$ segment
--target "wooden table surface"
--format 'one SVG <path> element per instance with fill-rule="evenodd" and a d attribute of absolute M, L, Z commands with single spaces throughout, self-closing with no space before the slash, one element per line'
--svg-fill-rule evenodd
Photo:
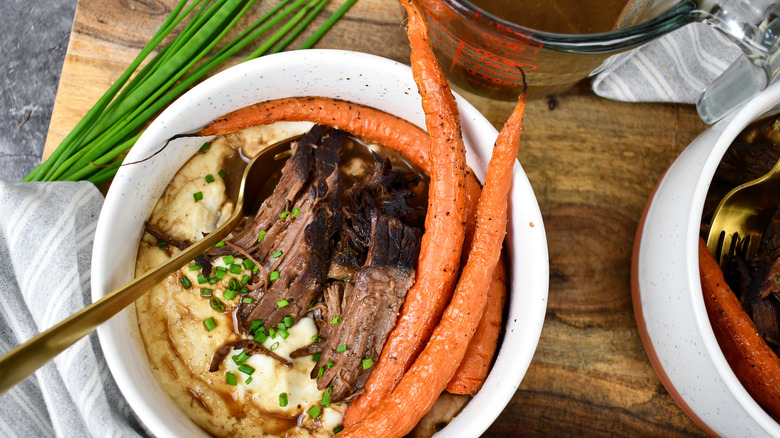
<path fill-rule="evenodd" d="M 484 436 L 700 436 L 704 433 L 680 410 L 657 378 L 642 347 L 632 309 L 630 285 L 631 255 L 638 219 L 655 183 L 678 154 L 705 127 L 690 105 L 621 103 L 597 98 L 585 82 L 559 97 L 553 110 L 544 99 L 528 103 L 519 158 L 537 195 L 547 230 L 550 260 L 549 305 L 537 351 L 519 391 Z M 46 144 L 47 155 L 124 69 L 166 17 L 174 0 L 80 0 L 78 7 Z M 402 26 L 404 14 L 393 0 L 360 0 L 316 47 L 349 49 L 376 54 L 408 64 L 409 47 Z M 514 105 L 462 93 L 499 129 Z M 258 2 L 251 14 L 256 16 L 272 2 Z M 323 11 L 328 17 L 343 1 L 336 0 Z"/>

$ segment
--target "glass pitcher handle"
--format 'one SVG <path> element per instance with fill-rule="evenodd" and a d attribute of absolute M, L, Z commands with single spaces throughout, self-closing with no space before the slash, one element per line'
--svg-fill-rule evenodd
<path fill-rule="evenodd" d="M 780 67 L 780 5 L 770 0 L 722 0 L 716 1 L 702 0 L 698 6 L 704 11 L 706 22 L 725 34 L 740 46 L 744 54 L 740 57 L 710 85 L 705 89 L 697 104 L 697 109 L 701 118 L 707 123 L 714 123 L 764 89 L 775 77 Z"/>

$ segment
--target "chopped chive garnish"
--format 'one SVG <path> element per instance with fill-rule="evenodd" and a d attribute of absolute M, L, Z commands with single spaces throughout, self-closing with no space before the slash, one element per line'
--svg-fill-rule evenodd
<path fill-rule="evenodd" d="M 212 297 L 213 293 L 212 289 L 208 288 L 201 288 L 200 291 L 201 296 L 204 297 Z"/>
<path fill-rule="evenodd" d="M 334 317 L 336 318 L 332 318 L 331 322 L 334 324 L 339 324 L 344 320 L 340 317 Z"/>
<path fill-rule="evenodd" d="M 238 367 L 238 370 L 248 375 L 252 375 L 255 371 L 256 370 L 252 367 L 246 364 L 243 364 Z"/>
<path fill-rule="evenodd" d="M 316 353 L 312 356 L 312 360 L 315 362 L 317 362 L 321 356 L 321 353 Z"/>
<path fill-rule="evenodd" d="M 243 294 L 245 294 L 249 292 L 249 289 L 246 287 L 241 287 L 239 291 Z"/>
<path fill-rule="evenodd" d="M 222 257 L 222 259 L 225 264 L 225 265 L 229 265 L 233 263 L 234 261 L 234 256 L 232 255 L 227 255 Z"/>
<path fill-rule="evenodd" d="M 228 283 L 228 288 L 231 289 L 235 290 L 237 291 L 239 287 L 238 280 L 234 279 L 236 278 L 231 278 Z"/>
<path fill-rule="evenodd" d="M 277 302 L 278 306 L 278 307 L 282 308 L 283 307 L 287 307 L 285 306 L 289 305 L 289 301 L 287 299 L 283 299 Z"/>
<path fill-rule="evenodd" d="M 255 265 L 254 267 L 253 265 L 252 272 L 255 273 L 259 272 L 259 266 Z"/>
<path fill-rule="evenodd" d="M 230 289 L 226 289 L 223 293 L 223 295 L 226 300 L 230 300 L 234 299 L 238 292 L 236 290 Z"/>
<path fill-rule="evenodd" d="M 235 355 L 232 356 L 232 359 L 237 366 L 242 365 L 249 357 L 249 355 L 245 352 L 247 351 L 242 350 L 239 354 Z"/>
<path fill-rule="evenodd" d="M 208 331 L 209 331 L 213 330 L 216 326 L 216 322 L 214 321 L 213 317 L 209 317 L 209 318 L 203 321 L 204 328 Z"/>
<path fill-rule="evenodd" d="M 226 380 L 229 385 L 233 386 L 237 386 L 237 381 L 236 377 L 233 373 L 227 372 L 226 375 Z"/>
<path fill-rule="evenodd" d="M 225 246 L 225 242 L 223 241 L 221 241 L 214 245 L 215 249 L 216 248 L 224 247 Z"/>
<path fill-rule="evenodd" d="M 251 383 L 253 378 L 252 377 L 248 377 L 245 381 L 245 385 L 246 383 L 247 385 Z"/>
<path fill-rule="evenodd" d="M 262 326 L 257 329 L 258 332 L 264 332 L 262 333 L 266 332 L 266 328 Z"/>
<path fill-rule="evenodd" d="M 242 278 L 240 282 L 241 285 L 246 285 L 248 282 L 250 278 L 251 277 L 247 274 L 245 274 Z"/>
<path fill-rule="evenodd" d="M 210 300 L 210 304 L 211 308 L 217 311 L 221 312 L 225 310 L 225 306 L 223 302 L 216 297 L 212 297 Z"/>
<path fill-rule="evenodd" d="M 189 289 L 192 285 L 192 284 L 189 278 L 183 275 L 180 281 L 182 285 L 185 289 Z"/>
<path fill-rule="evenodd" d="M 189 266 L 189 270 L 192 271 L 200 270 L 203 268 L 198 264 L 196 263 Z"/>
<path fill-rule="evenodd" d="M 279 335 L 283 338 L 281 339 L 287 339 L 289 336 L 289 332 L 285 329 L 280 329 L 279 331 Z"/>
<path fill-rule="evenodd" d="M 250 259 L 249 260 L 248 258 L 243 260 L 242 264 L 245 269 L 250 270 L 255 266 L 254 262 Z"/>
<path fill-rule="evenodd" d="M 373 366 L 373 362 L 371 358 L 364 358 L 362 361 L 362 369 L 365 370 L 372 367 Z"/>
<path fill-rule="evenodd" d="M 215 276 L 214 276 L 217 280 L 221 280 L 223 279 L 227 272 L 226 268 L 222 267 L 216 267 L 215 270 Z"/>
<path fill-rule="evenodd" d="M 268 330 L 270 338 L 275 338 L 277 333 L 275 328 L 269 328 Z"/>
<path fill-rule="evenodd" d="M 264 236 L 268 233 L 264 230 L 259 232 L 257 239 L 257 242 L 261 242 L 262 241 L 264 237 Z"/>
<path fill-rule="evenodd" d="M 241 301 L 246 304 L 250 304 L 254 302 L 254 298 L 250 297 L 243 297 Z"/>
<path fill-rule="evenodd" d="M 326 363 L 326 367 L 328 368 L 332 368 L 334 366 L 334 362 L 332 361 L 327 361 Z"/>
<path fill-rule="evenodd" d="M 219 176 L 223 179 L 225 179 L 227 175 L 226 176 L 226 172 L 222 169 L 220 169 L 218 173 Z"/>
<path fill-rule="evenodd" d="M 279 322 L 277 325 L 277 326 L 279 330 L 283 330 L 287 328 L 287 326 L 283 323 L 285 322 Z"/>
<path fill-rule="evenodd" d="M 250 332 L 254 332 L 263 325 L 263 320 L 257 319 L 251 322 L 249 330 Z"/>
<path fill-rule="evenodd" d="M 237 264 L 231 264 L 229 267 L 229 272 L 232 274 L 237 275 L 241 273 L 242 271 L 241 265 Z"/>
<path fill-rule="evenodd" d="M 203 193 L 201 192 L 197 192 L 193 194 L 194 199 L 197 203 L 197 201 L 201 201 L 203 198 Z"/>
<path fill-rule="evenodd" d="M 286 407 L 288 404 L 288 397 L 287 393 L 283 392 L 279 394 L 279 403 L 280 407 Z"/>
<path fill-rule="evenodd" d="M 292 326 L 293 324 L 293 319 L 291 315 L 286 315 L 283 320 L 284 326 L 288 328 Z"/>
<path fill-rule="evenodd" d="M 215 182 L 215 179 L 213 175 L 211 174 L 207 174 L 205 177 L 205 181 L 210 184 L 211 183 Z"/>
<path fill-rule="evenodd" d="M 312 341 L 316 343 L 318 343 L 322 341 L 323 340 L 319 337 L 315 335 L 316 336 L 312 336 Z"/>
<path fill-rule="evenodd" d="M 265 333 L 259 332 L 257 332 L 254 337 L 253 340 L 261 344 L 265 342 L 266 341 L 268 337 Z"/>
<path fill-rule="evenodd" d="M 216 278 L 212 278 L 208 280 L 208 283 L 211 284 L 215 284 L 220 280 Z"/>
<path fill-rule="evenodd" d="M 197 277 L 198 284 L 208 283 L 208 280 L 203 273 L 199 273 Z"/>
<path fill-rule="evenodd" d="M 311 418 L 315 419 L 319 417 L 321 413 L 321 409 L 317 406 L 313 406 L 308 410 L 308 414 Z"/>
<path fill-rule="evenodd" d="M 324 391 L 323 394 L 321 401 L 321 405 L 324 407 L 326 407 L 330 406 L 331 401 L 329 392 L 328 391 Z"/>
<path fill-rule="evenodd" d="M 339 345 L 336 350 L 338 353 L 342 353 L 346 351 L 347 349 L 347 345 L 345 344 L 341 345 Z"/>
<path fill-rule="evenodd" d="M 300 207 L 295 207 L 293 211 L 293 217 L 296 218 L 297 218 L 300 212 Z"/>
<path fill-rule="evenodd" d="M 271 254 L 272 259 L 273 258 L 277 258 L 279 257 L 284 253 L 280 250 L 278 250 Z"/>
<path fill-rule="evenodd" d="M 158 248 L 162 249 L 164 250 L 169 248 L 169 244 L 163 241 L 158 241 L 157 244 Z"/>
<path fill-rule="evenodd" d="M 273 343 L 269 349 L 269 350 L 273 351 L 277 349 L 279 346 L 279 342 L 275 342 L 274 345 Z"/>
<path fill-rule="evenodd" d="M 323 367 L 319 367 L 317 375 L 318 378 L 323 376 L 325 368 Z"/>
<path fill-rule="evenodd" d="M 208 151 L 211 145 L 207 142 L 208 143 L 205 143 L 201 146 L 200 151 L 206 153 L 204 152 Z"/>
<path fill-rule="evenodd" d="M 288 211 L 282 211 L 284 212 L 280 213 L 279 218 L 281 220 L 283 220 L 292 212 Z"/>
<path fill-rule="evenodd" d="M 342 431 L 343 430 L 343 426 L 341 425 L 337 425 L 333 430 L 334 434 L 336 434 Z"/>

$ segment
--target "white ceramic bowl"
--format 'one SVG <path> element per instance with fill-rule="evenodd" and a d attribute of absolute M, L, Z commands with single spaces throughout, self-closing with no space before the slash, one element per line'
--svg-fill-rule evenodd
<path fill-rule="evenodd" d="M 705 197 L 718 164 L 731 143 L 746 126 L 780 104 L 780 82 L 761 93 L 739 110 L 705 131 L 685 149 L 659 182 L 640 222 L 634 248 L 632 279 L 634 309 L 642 340 L 649 358 L 662 382 L 683 410 L 710 434 L 728 437 L 780 436 L 780 427 L 749 395 L 733 373 L 719 347 L 707 316 L 699 277 L 698 250 L 699 231 Z"/>
<path fill-rule="evenodd" d="M 149 156 L 173 135 L 194 130 L 223 114 L 255 102 L 285 97 L 315 95 L 342 99 L 369 105 L 399 116 L 424 127 L 424 118 L 418 93 L 409 67 L 390 60 L 355 52 L 328 50 L 311 50 L 276 54 L 238 65 L 202 83 L 177 100 L 154 121 L 129 154 L 126 161 L 135 161 Z M 525 373 L 535 351 L 544 319 L 548 287 L 548 255 L 542 219 L 535 196 L 521 167 L 516 164 L 512 189 L 508 243 L 511 265 L 511 292 L 505 338 L 493 369 L 483 388 L 455 420 L 437 436 L 477 437 L 490 425 L 512 397 Z M 94 301 L 130 280 L 144 220 L 148 217 L 154 204 L 174 174 L 202 143 L 202 139 L 176 140 L 153 159 L 120 169 L 106 198 L 97 227 L 92 264 L 92 292 Z M 125 397 L 146 426 L 158 437 L 205 436 L 173 403 L 155 382 L 139 339 L 132 307 L 97 330 L 110 369 Z M 458 97 L 468 162 L 481 180 L 497 131 L 470 103 Z"/>

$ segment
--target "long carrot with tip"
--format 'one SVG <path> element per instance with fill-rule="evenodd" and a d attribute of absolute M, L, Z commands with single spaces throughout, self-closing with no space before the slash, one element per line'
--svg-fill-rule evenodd
<path fill-rule="evenodd" d="M 501 253 L 501 249 L 506 230 L 508 196 L 512 178 L 512 171 L 518 151 L 522 119 L 525 107 L 526 95 L 524 91 L 515 109 L 499 135 L 488 167 L 485 184 L 478 204 L 477 225 L 472 249 L 462 273 L 451 302 L 425 348 L 389 396 L 382 399 L 380 404 L 363 419 L 342 431 L 340 437 L 359 437 L 402 436 L 409 432 L 431 408 L 441 392 L 452 378 L 461 362 L 483 313 L 487 298 L 487 292 Z M 409 0 L 403 0 L 403 4 L 409 17 L 408 32 L 412 47 L 412 64 L 426 61 L 414 58 L 416 49 L 428 55 L 430 49 L 426 37 L 418 41 L 419 33 L 425 33 L 426 26 L 420 9 Z"/>

